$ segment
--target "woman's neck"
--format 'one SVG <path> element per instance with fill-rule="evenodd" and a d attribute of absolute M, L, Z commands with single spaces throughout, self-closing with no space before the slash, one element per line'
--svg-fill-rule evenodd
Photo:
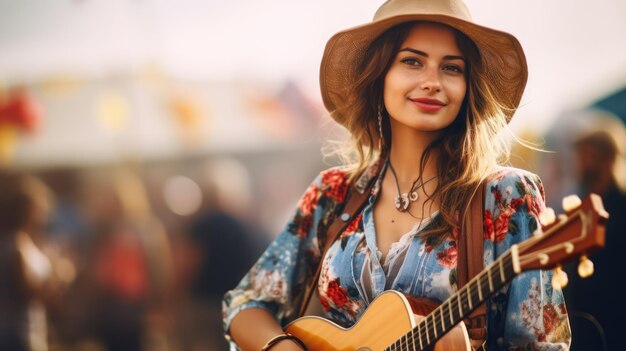
<path fill-rule="evenodd" d="M 397 130 L 393 132 L 392 145 L 390 151 L 390 160 L 396 172 L 399 182 L 404 183 L 408 182 L 412 183 L 417 177 L 421 175 L 423 181 L 437 175 L 437 160 L 438 154 L 436 149 L 431 151 L 427 161 L 424 165 L 423 174 L 420 173 L 420 163 L 422 156 L 427 148 L 438 136 L 437 134 L 417 133 L 411 130 Z"/>

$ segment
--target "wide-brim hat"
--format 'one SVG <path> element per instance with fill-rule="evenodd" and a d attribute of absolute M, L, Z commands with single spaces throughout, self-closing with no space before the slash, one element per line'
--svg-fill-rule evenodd
<path fill-rule="evenodd" d="M 320 68 L 320 78 L 321 94 L 325 106 L 337 122 L 345 126 L 347 116 L 341 111 L 349 105 L 354 97 L 350 96 L 353 92 L 352 88 L 356 79 L 357 69 L 371 43 L 386 30 L 403 23 L 415 21 L 426 21 L 444 24 L 460 31 L 475 43 L 479 51 L 484 72 L 487 76 L 497 102 L 506 108 L 505 112 L 508 123 L 519 104 L 527 81 L 527 65 L 525 55 L 519 42 L 512 34 L 481 26 L 473 23 L 468 8 L 461 0 L 387 0 L 376 12 L 372 22 L 339 32 L 330 38 L 326 45 Z"/>

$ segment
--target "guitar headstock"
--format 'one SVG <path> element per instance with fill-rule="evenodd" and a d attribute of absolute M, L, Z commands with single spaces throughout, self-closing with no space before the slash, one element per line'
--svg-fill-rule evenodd
<path fill-rule="evenodd" d="M 582 201 L 576 197 L 572 202 L 570 197 L 564 199 L 565 212 L 557 216 L 550 215 L 550 208 L 542 214 L 542 226 L 534 233 L 533 237 L 522 243 L 518 247 L 520 266 L 522 271 L 537 269 L 551 269 L 559 266 L 563 263 L 578 257 L 584 257 L 588 254 L 605 246 L 605 224 L 609 214 L 605 211 L 601 197 L 595 194 L 591 194 Z"/>

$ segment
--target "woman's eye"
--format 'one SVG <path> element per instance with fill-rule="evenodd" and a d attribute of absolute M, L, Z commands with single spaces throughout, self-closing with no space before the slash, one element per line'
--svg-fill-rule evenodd
<path fill-rule="evenodd" d="M 445 65 L 442 70 L 449 71 L 457 73 L 464 73 L 464 69 L 459 66 L 455 65 Z"/>
<path fill-rule="evenodd" d="M 412 58 L 405 58 L 401 60 L 401 62 L 412 66 L 417 66 L 421 65 L 421 62 L 419 60 Z"/>

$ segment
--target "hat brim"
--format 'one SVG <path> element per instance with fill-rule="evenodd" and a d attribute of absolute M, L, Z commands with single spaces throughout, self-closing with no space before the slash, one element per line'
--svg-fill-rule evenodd
<path fill-rule="evenodd" d="M 352 28 L 336 33 L 327 43 L 321 63 L 320 70 L 320 83 L 322 99 L 325 106 L 337 122 L 344 124 L 346 118 L 340 111 L 351 101 L 350 90 L 356 78 L 356 69 L 362 60 L 369 45 L 379 36 L 389 28 L 403 23 L 415 21 L 426 21 L 444 24 L 456 29 L 463 33 L 475 43 L 479 51 L 484 70 L 492 87 L 495 97 L 502 106 L 506 107 L 505 113 L 508 122 L 519 105 L 528 77 L 526 59 L 520 43 L 515 37 L 508 33 L 481 26 L 455 17 L 435 14 L 411 14 L 395 16 Z"/>

